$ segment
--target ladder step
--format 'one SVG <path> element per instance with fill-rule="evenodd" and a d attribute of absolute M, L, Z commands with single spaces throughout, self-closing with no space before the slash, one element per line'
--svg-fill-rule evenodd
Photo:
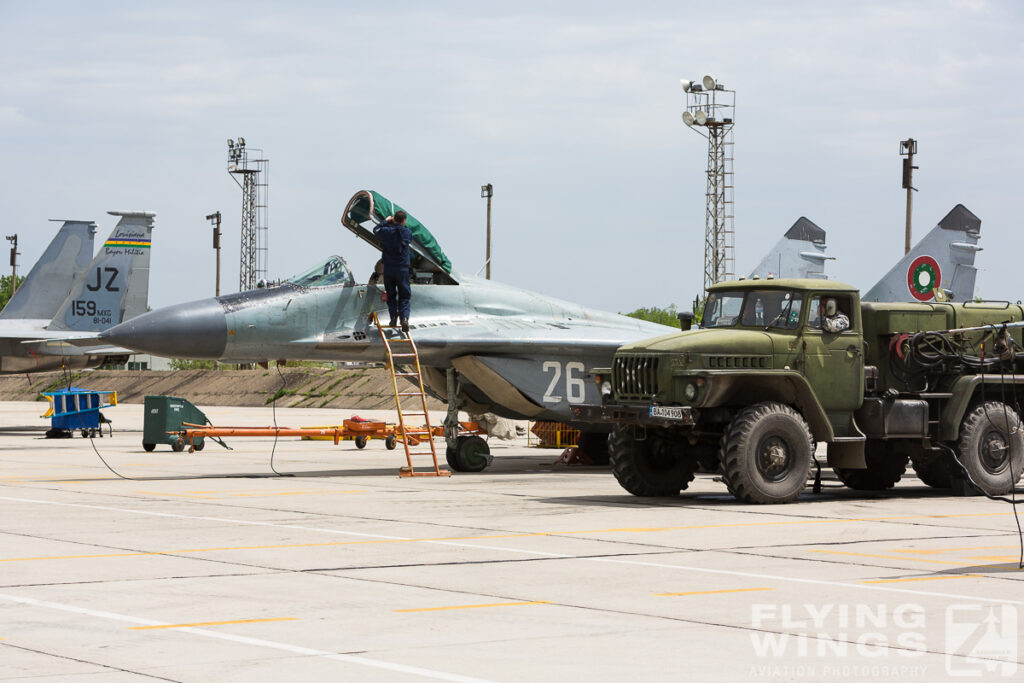
<path fill-rule="evenodd" d="M 402 396 L 423 396 L 423 393 L 419 392 L 401 392 L 397 395 Z"/>
<path fill-rule="evenodd" d="M 393 358 L 394 357 L 416 357 L 417 354 L 413 353 L 398 353 L 396 354 L 391 354 Z"/>
<path fill-rule="evenodd" d="M 412 377 L 416 377 L 420 376 L 420 373 L 414 373 L 397 372 L 393 374 L 397 375 L 395 376 Z"/>

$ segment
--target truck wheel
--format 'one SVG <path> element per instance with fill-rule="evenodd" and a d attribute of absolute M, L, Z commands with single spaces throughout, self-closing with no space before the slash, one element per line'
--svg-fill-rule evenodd
<path fill-rule="evenodd" d="M 911 457 L 911 464 L 918 478 L 925 484 L 930 487 L 944 489 L 952 488 L 952 468 L 954 464 L 948 453 L 924 453 L 920 455 Z"/>
<path fill-rule="evenodd" d="M 724 433 L 722 439 L 723 478 L 730 492 L 740 501 L 757 504 L 792 502 L 805 488 L 810 468 L 812 438 L 808 427 L 802 416 L 789 406 L 773 402 L 764 402 L 747 407 L 737 414 Z"/>
<path fill-rule="evenodd" d="M 609 457 L 608 434 L 601 432 L 581 432 L 579 439 L 578 447 L 583 451 L 593 464 L 598 465 L 608 465 L 609 461 Z"/>
<path fill-rule="evenodd" d="M 455 449 L 446 448 L 446 460 L 452 470 L 460 472 L 478 472 L 484 470 L 492 461 L 494 457 L 490 455 L 489 446 L 485 440 L 478 436 L 459 436 Z"/>
<path fill-rule="evenodd" d="M 658 497 L 675 496 L 685 489 L 694 478 L 697 465 L 696 459 L 688 456 L 683 445 L 654 435 L 644 440 L 636 440 L 629 426 L 615 425 L 608 442 L 609 460 L 612 472 L 621 486 L 633 495 L 645 497 Z"/>
<path fill-rule="evenodd" d="M 961 425 L 958 447 L 958 458 L 969 477 L 984 492 L 990 495 L 1003 495 L 1010 492 L 1020 478 L 1024 464 L 1024 428 L 1018 415 L 1009 405 L 996 401 L 990 401 L 978 405 L 966 415 Z"/>
<path fill-rule="evenodd" d="M 357 449 L 362 449 L 366 447 L 368 439 L 365 435 L 359 435 L 354 438 L 354 442 Z"/>
<path fill-rule="evenodd" d="M 899 481 L 906 470 L 909 457 L 906 453 L 898 451 L 892 443 L 873 439 L 865 442 L 865 460 L 868 468 L 861 469 L 833 467 L 833 469 L 838 478 L 849 488 L 862 491 L 881 491 L 890 489 Z"/>

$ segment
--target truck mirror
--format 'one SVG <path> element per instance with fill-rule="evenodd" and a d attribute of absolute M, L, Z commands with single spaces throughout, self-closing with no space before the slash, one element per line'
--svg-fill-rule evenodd
<path fill-rule="evenodd" d="M 681 330 L 685 331 L 692 329 L 693 313 L 691 312 L 681 312 L 676 315 L 680 323 Z"/>

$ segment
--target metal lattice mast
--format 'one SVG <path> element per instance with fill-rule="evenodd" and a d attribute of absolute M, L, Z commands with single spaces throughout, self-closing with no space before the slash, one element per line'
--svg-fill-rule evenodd
<path fill-rule="evenodd" d="M 237 141 L 228 140 L 229 161 L 227 170 L 242 190 L 242 200 L 240 246 L 239 291 L 254 289 L 260 281 L 266 278 L 268 270 L 268 187 L 269 160 L 262 157 L 262 150 L 254 149 L 257 158 L 251 158 L 244 138 L 239 137 Z"/>
<path fill-rule="evenodd" d="M 734 278 L 735 248 L 733 152 L 734 147 L 733 134 L 735 114 L 735 91 L 727 90 L 710 76 L 705 76 L 701 85 L 683 79 L 682 84 L 687 96 L 686 109 L 683 114 L 683 122 L 708 140 L 706 176 L 707 175 L 705 233 L 704 290 L 715 283 Z"/>

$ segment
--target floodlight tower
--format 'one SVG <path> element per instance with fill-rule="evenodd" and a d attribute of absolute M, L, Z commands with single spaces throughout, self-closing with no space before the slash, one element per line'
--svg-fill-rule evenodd
<path fill-rule="evenodd" d="M 240 291 L 254 289 L 260 280 L 266 278 L 268 257 L 268 186 L 269 160 L 264 158 L 261 149 L 247 148 L 245 139 L 240 137 L 236 140 L 228 139 L 228 172 L 242 190 L 242 200 L 239 283 Z M 249 155 L 250 151 L 255 152 L 254 158 Z"/>
<path fill-rule="evenodd" d="M 704 290 L 714 284 L 734 277 L 734 235 L 733 131 L 735 116 L 735 91 L 729 90 L 710 76 L 705 76 L 699 84 L 686 79 L 681 81 L 686 97 L 686 107 L 681 119 L 688 127 L 708 140 L 705 237 Z"/>

